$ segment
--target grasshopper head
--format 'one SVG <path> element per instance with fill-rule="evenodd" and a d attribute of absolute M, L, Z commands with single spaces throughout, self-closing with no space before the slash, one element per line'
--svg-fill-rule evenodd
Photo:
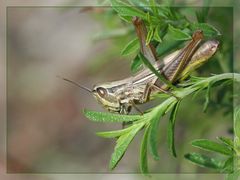
<path fill-rule="evenodd" d="M 131 108 L 131 106 L 125 106 L 121 105 L 117 97 L 114 93 L 112 87 L 111 89 L 111 85 L 107 84 L 97 85 L 93 87 L 93 90 L 90 89 L 69 79 L 58 76 L 56 77 L 58 77 L 88 92 L 92 94 L 100 104 L 102 104 L 107 110 L 111 112 L 122 113 L 126 113 L 130 112 Z"/>
<path fill-rule="evenodd" d="M 99 103 L 103 105 L 108 111 L 113 112 L 120 112 L 120 108 L 121 108 L 119 101 L 115 95 L 114 97 L 114 95 L 110 88 L 105 88 L 104 85 L 100 85 L 98 86 L 94 86 L 93 91 L 92 90 L 93 95 Z"/>

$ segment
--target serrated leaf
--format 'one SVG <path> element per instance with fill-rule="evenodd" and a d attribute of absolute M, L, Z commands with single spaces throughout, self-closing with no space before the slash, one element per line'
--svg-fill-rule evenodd
<path fill-rule="evenodd" d="M 191 36 L 180 29 L 176 28 L 169 24 L 168 29 L 169 34 L 173 39 L 178 40 L 187 40 L 191 39 Z"/>
<path fill-rule="evenodd" d="M 204 150 L 212 151 L 215 152 L 220 153 L 224 155 L 232 156 L 233 155 L 233 151 L 225 146 L 225 145 L 217 143 L 217 142 L 212 141 L 205 139 L 198 139 L 200 140 L 195 140 L 191 142 L 192 146 L 200 148 Z"/>
<path fill-rule="evenodd" d="M 171 113 L 168 125 L 168 135 L 167 133 L 168 137 L 167 135 L 168 142 L 168 146 L 171 153 L 174 157 L 177 157 L 175 148 L 174 135 L 174 130 L 176 118 L 176 115 L 179 108 L 180 102 L 179 100 L 174 106 Z"/>
<path fill-rule="evenodd" d="M 148 172 L 148 160 L 147 156 L 148 140 L 149 130 L 149 126 L 148 126 L 145 131 L 143 137 L 141 144 L 140 155 L 140 169 L 143 174 L 147 174 Z"/>
<path fill-rule="evenodd" d="M 130 6 L 130 5 L 120 1 L 116 0 L 110 0 L 112 7 L 120 16 L 130 16 L 132 17 L 137 16 L 143 19 L 146 19 L 146 13 L 133 6 Z"/>
<path fill-rule="evenodd" d="M 140 46 L 138 38 L 134 38 L 136 39 L 131 40 L 124 48 L 121 53 L 124 57 L 125 56 L 133 53 L 137 51 L 138 49 L 139 51 Z"/>
<path fill-rule="evenodd" d="M 105 112 L 99 112 L 87 110 L 84 110 L 84 115 L 89 119 L 92 121 L 97 122 L 129 122 L 137 120 L 142 118 L 142 116 L 138 115 L 123 115 L 111 113 Z"/>
<path fill-rule="evenodd" d="M 115 146 L 114 151 L 111 157 L 111 160 L 109 165 L 110 169 L 114 169 L 123 156 L 126 151 L 128 146 L 131 142 L 135 136 L 138 131 L 144 126 L 144 123 L 139 123 L 141 124 L 137 124 L 136 127 L 129 132 L 119 137 L 117 141 L 117 145 Z"/>
<path fill-rule="evenodd" d="M 192 23 L 191 25 L 190 23 L 190 28 L 193 32 L 197 30 L 202 30 L 204 35 L 204 36 L 209 37 L 215 37 L 221 35 L 221 34 L 216 28 L 209 24 L 205 23 Z"/>
<path fill-rule="evenodd" d="M 225 137 L 218 137 L 218 139 L 226 145 L 232 148 L 233 149 L 234 148 L 234 144 L 232 139 Z"/>
<path fill-rule="evenodd" d="M 224 164 L 220 161 L 216 159 L 208 157 L 208 156 L 197 153 L 187 153 L 189 154 L 185 154 L 184 157 L 194 163 L 202 167 L 212 168 L 217 169 L 221 169 L 223 165 Z"/>
<path fill-rule="evenodd" d="M 142 63 L 142 62 L 140 58 L 138 57 L 140 56 L 136 56 L 132 61 L 131 66 L 131 70 L 134 74 L 135 73 L 139 70 L 140 70 L 142 66 L 141 67 Z"/>

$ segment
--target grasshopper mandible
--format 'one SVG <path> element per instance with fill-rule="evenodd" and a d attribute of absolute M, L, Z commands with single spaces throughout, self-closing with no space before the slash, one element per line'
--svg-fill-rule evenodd
<path fill-rule="evenodd" d="M 136 33 L 139 39 L 141 49 L 141 53 L 150 61 L 157 70 L 162 75 L 173 84 L 175 84 L 180 80 L 184 80 L 188 76 L 190 72 L 194 70 L 206 62 L 209 58 L 213 56 L 217 49 L 219 44 L 219 42 L 215 40 L 208 40 L 203 44 L 199 46 L 200 43 L 203 39 L 203 32 L 199 30 L 193 33 L 191 41 L 182 49 L 172 54 L 165 58 L 163 62 L 157 61 L 156 53 L 154 47 L 150 44 L 146 45 L 146 39 L 147 31 L 143 21 L 140 18 L 136 17 L 133 20 L 133 24 L 135 27 Z M 148 101 L 151 94 L 161 91 L 166 93 L 168 88 L 165 83 L 159 82 L 158 77 L 147 68 L 143 68 L 143 69 L 134 75 L 123 80 L 104 83 L 98 84 L 94 86 L 92 90 L 82 86 L 70 80 L 63 78 L 63 79 L 72 83 L 84 89 L 93 94 L 96 100 L 106 109 L 110 112 L 113 112 L 123 114 L 129 114 L 132 108 L 132 107 L 141 112 L 137 107 L 136 104 L 140 104 L 144 103 Z"/>

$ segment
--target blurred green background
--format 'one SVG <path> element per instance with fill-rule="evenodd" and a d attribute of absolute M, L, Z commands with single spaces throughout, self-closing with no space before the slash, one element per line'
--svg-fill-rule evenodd
<path fill-rule="evenodd" d="M 108 8 L 99 8 L 92 11 L 80 12 L 80 7 L 69 8 L 47 7 L 9 7 L 7 13 L 7 123 L 7 170 L 11 173 L 109 173 L 108 164 L 114 145 L 114 140 L 104 139 L 96 136 L 95 132 L 99 131 L 117 129 L 121 128 L 121 124 L 99 124 L 91 122 L 83 116 L 82 110 L 85 108 L 102 111 L 102 107 L 96 103 L 92 96 L 64 82 L 55 76 L 60 75 L 77 81 L 89 87 L 97 83 L 121 79 L 131 75 L 130 66 L 133 56 L 121 57 L 121 50 L 133 37 L 134 33 L 126 34 L 132 24 L 123 23 L 115 13 Z M 200 94 L 196 99 L 189 98 L 184 100 L 177 117 L 176 130 L 176 148 L 178 155 L 177 159 L 173 158 L 168 151 L 166 143 L 166 132 L 167 120 L 161 120 L 159 134 L 159 152 L 161 159 L 156 162 L 150 158 L 150 168 L 152 172 L 161 173 L 215 173 L 211 170 L 197 167 L 183 158 L 185 153 L 199 150 L 193 148 L 189 143 L 192 139 L 203 138 L 215 140 L 216 136 L 223 136 L 232 137 L 232 86 L 224 87 L 215 88 L 211 93 L 211 102 L 206 113 L 202 112 L 204 99 L 204 95 Z M 196 75 L 208 76 L 212 73 L 232 72 L 233 62 L 233 8 L 222 7 L 210 8 L 208 22 L 216 27 L 224 35 L 219 39 L 221 43 L 219 51 L 210 62 L 200 68 Z M 141 136 L 139 134 L 129 147 L 126 154 L 113 173 L 138 173 L 138 156 Z M 198 8 L 181 8 L 180 11 L 188 16 L 192 21 L 196 21 L 195 12 Z M 107 37 L 113 29 L 118 30 L 114 37 Z M 145 108 L 155 105 L 149 103 L 140 108 Z"/>

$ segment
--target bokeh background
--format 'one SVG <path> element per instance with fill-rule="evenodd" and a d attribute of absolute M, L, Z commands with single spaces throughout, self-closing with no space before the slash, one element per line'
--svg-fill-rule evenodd
<path fill-rule="evenodd" d="M 94 11 L 81 12 L 81 7 L 60 8 L 56 7 L 8 7 L 7 12 L 7 148 L 7 172 L 12 173 L 109 173 L 108 163 L 115 144 L 114 140 L 97 137 L 94 132 L 121 128 L 121 124 L 103 124 L 91 122 L 83 116 L 82 110 L 85 108 L 98 111 L 104 111 L 89 94 L 67 83 L 56 77 L 58 75 L 72 79 L 91 88 L 96 83 L 121 79 L 131 75 L 130 68 L 131 57 L 121 57 L 121 50 L 130 39 L 127 35 L 124 39 L 125 25 L 118 28 L 119 37 L 109 38 L 104 37 L 104 33 L 108 34 L 110 28 L 117 27 L 122 22 L 117 18 L 113 19 L 106 15 L 107 8 L 101 8 Z M 193 100 L 189 98 L 184 101 L 177 116 L 176 133 L 176 147 L 178 155 L 177 159 L 173 158 L 168 151 L 166 143 L 166 133 L 167 119 L 161 121 L 159 131 L 159 152 L 161 159 L 156 162 L 149 158 L 152 172 L 169 173 L 213 173 L 214 171 L 200 168 L 183 159 L 183 155 L 188 152 L 196 151 L 189 143 L 192 139 L 201 138 L 208 138 L 214 140 L 218 136 L 226 136 L 231 137 L 232 121 L 232 114 L 230 110 L 212 103 L 206 114 L 202 112 L 202 104 L 204 100 L 204 94 L 200 94 L 198 98 Z M 212 16 L 211 20 L 214 25 L 218 27 L 223 34 L 226 42 L 221 48 L 231 49 L 232 45 L 233 25 L 233 8 L 213 8 L 210 12 Z M 138 173 L 138 158 L 141 135 L 140 133 L 130 145 L 125 155 L 113 173 Z M 232 71 L 232 53 L 230 50 L 223 63 L 216 61 L 211 62 L 197 73 L 201 74 L 218 73 Z M 226 98 L 231 97 L 231 87 L 227 89 L 216 89 L 218 96 Z M 142 108 L 155 105 L 150 103 Z"/>

